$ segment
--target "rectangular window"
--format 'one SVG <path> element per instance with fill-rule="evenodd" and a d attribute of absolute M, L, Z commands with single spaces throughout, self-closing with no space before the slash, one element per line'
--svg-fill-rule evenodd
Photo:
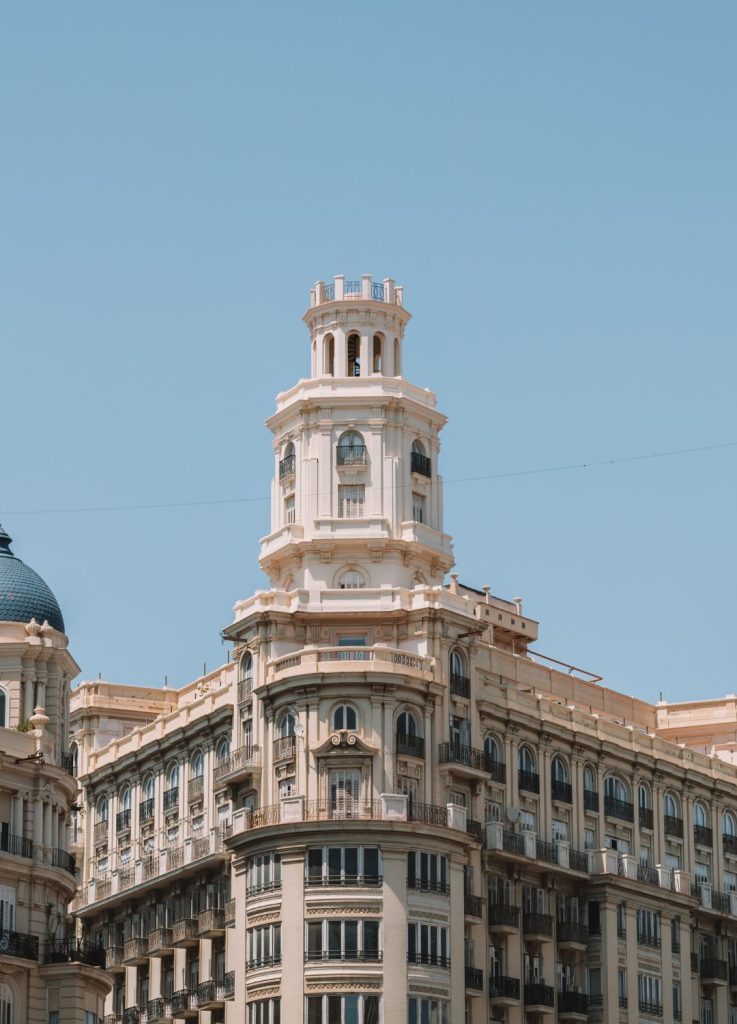
<path fill-rule="evenodd" d="M 248 1004 L 248 1024 L 281 1024 L 280 999 L 275 999 L 261 1000 Z"/>
<path fill-rule="evenodd" d="M 672 988 L 673 1014 L 675 1019 L 681 1019 L 682 1014 L 681 999 L 681 988 L 679 983 L 675 983 Z"/>
<path fill-rule="evenodd" d="M 407 938 L 408 962 L 446 967 L 450 967 L 450 960 L 448 950 L 448 931 L 446 927 L 414 922 L 409 922 L 407 926 Z"/>
<path fill-rule="evenodd" d="M 617 932 L 619 937 L 626 937 L 626 913 L 624 904 L 617 904 Z"/>
<path fill-rule="evenodd" d="M 408 1008 L 408 1024 L 450 1024 L 449 1005 L 447 1001 L 431 998 L 410 997 Z"/>
<path fill-rule="evenodd" d="M 287 525 L 296 523 L 296 518 L 295 497 L 293 494 L 288 496 L 284 499 L 285 513 L 285 522 Z"/>
<path fill-rule="evenodd" d="M 425 523 L 426 521 L 425 502 L 425 498 L 424 494 L 414 493 L 412 495 L 412 518 L 414 522 Z"/>
<path fill-rule="evenodd" d="M 552 835 L 553 841 L 561 841 L 568 842 L 568 824 L 566 821 L 558 820 L 553 820 L 552 825 Z"/>
<path fill-rule="evenodd" d="M 422 851 L 410 851 L 408 855 L 407 882 L 408 888 L 445 893 L 449 893 L 449 879 L 447 859 L 444 855 Z"/>
<path fill-rule="evenodd" d="M 594 828 L 585 828 L 584 833 L 584 848 L 587 850 L 592 850 L 597 848 L 596 831 Z"/>
<path fill-rule="evenodd" d="M 338 516 L 341 518 L 359 518 L 364 516 L 365 485 L 361 484 L 353 485 L 339 485 L 338 490 Z"/>
<path fill-rule="evenodd" d="M 360 812 L 362 773 L 360 769 L 331 769 L 329 777 L 330 809 L 330 817 L 343 817 L 350 818 Z"/>
<path fill-rule="evenodd" d="M 638 908 L 637 915 L 638 943 L 655 947 L 660 946 L 660 920 L 657 912 L 643 908 Z"/>
<path fill-rule="evenodd" d="M 247 933 L 247 941 L 248 957 L 247 964 L 249 968 L 279 964 L 281 960 L 281 924 L 273 924 L 249 929 Z"/>
<path fill-rule="evenodd" d="M 649 844 L 642 844 L 640 847 L 640 864 L 644 866 L 649 866 L 651 862 L 651 852 Z"/>
<path fill-rule="evenodd" d="M 537 833 L 537 817 L 535 811 L 524 809 L 522 808 L 520 818 L 520 826 L 522 831 L 529 831 Z"/>
<path fill-rule="evenodd" d="M 593 967 L 588 969 L 589 994 L 595 996 L 600 996 L 602 993 L 601 980 L 601 967 Z"/>
<path fill-rule="evenodd" d="M 380 997 L 376 995 L 356 993 L 347 995 L 319 995 L 307 997 L 305 1018 L 306 1024 L 379 1024 L 380 1014 Z M 450 1024 L 445 1019 L 442 1024 Z"/>
<path fill-rule="evenodd" d="M 247 874 L 247 891 L 249 895 L 269 890 L 281 888 L 281 855 L 277 853 L 270 853 L 251 858 L 248 863 Z"/>
<path fill-rule="evenodd" d="M 307 850 L 306 876 L 306 885 L 328 885 L 371 886 L 380 884 L 382 879 L 379 848 L 375 847 L 323 847 Z"/>
<path fill-rule="evenodd" d="M 500 822 L 502 819 L 502 807 L 501 802 L 493 799 L 486 798 L 484 804 L 485 822 Z"/>
<path fill-rule="evenodd" d="M 724 881 L 724 887 L 726 892 L 737 892 L 737 874 L 731 872 L 725 871 L 723 875 Z"/>
<path fill-rule="evenodd" d="M 661 981 L 660 976 L 642 973 L 638 975 L 638 993 L 641 1012 L 649 1012 L 658 1015 L 662 1012 L 661 987 Z"/>
<path fill-rule="evenodd" d="M 379 947 L 379 920 L 326 919 L 319 921 L 308 921 L 305 934 L 306 954 L 307 961 L 330 960 L 373 962 L 380 960 Z"/>

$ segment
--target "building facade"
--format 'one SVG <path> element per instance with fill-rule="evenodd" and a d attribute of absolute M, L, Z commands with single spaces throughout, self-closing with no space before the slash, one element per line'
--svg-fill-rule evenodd
<path fill-rule="evenodd" d="M 69 684 L 79 670 L 68 650 L 62 615 L 54 596 L 41 578 L 12 553 L 10 536 L 0 526 L 0 1023 L 96 1024 L 101 1019 L 110 985 L 104 970 L 104 953 L 76 939 L 74 924 L 68 917 L 68 906 L 75 892 L 75 860 L 69 849 L 69 823 L 77 791 L 72 760 L 66 748 Z"/>
<path fill-rule="evenodd" d="M 237 604 L 224 636 L 233 644 L 228 664 L 176 691 L 143 691 L 99 682 L 81 685 L 72 698 L 71 721 L 82 793 L 76 833 L 83 871 L 73 905 L 85 943 L 104 950 L 111 989 L 105 1004 L 105 1024 L 162 1024 L 187 1019 L 205 1024 L 442 1024 L 676 1021 L 735 1024 L 737 997 L 737 767 L 715 754 L 727 748 L 715 735 L 708 755 L 659 731 L 689 711 L 640 701 L 608 689 L 599 678 L 536 652 L 538 626 L 521 605 L 460 583 L 443 521 L 440 434 L 445 423 L 432 392 L 409 383 L 401 373 L 408 313 L 393 281 L 318 282 L 304 318 L 309 334 L 310 375 L 280 395 L 270 420 L 274 458 L 270 533 L 261 541 L 260 562 L 270 586 Z M 708 718 L 692 730 L 702 748 L 709 745 Z"/>

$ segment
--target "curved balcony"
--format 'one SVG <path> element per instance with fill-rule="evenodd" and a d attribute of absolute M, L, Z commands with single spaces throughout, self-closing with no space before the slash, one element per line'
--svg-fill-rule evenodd
<path fill-rule="evenodd" d="M 4 852 L 16 856 L 27 858 L 32 858 L 33 854 L 33 845 L 31 840 L 19 835 L 8 833 L 4 833 L 0 838 L 0 852 Z"/>
<path fill-rule="evenodd" d="M 279 680 L 311 674 L 343 673 L 351 671 L 390 673 L 426 679 L 432 670 L 432 659 L 396 648 L 379 645 L 349 647 L 333 646 L 297 651 L 268 662 L 266 682 L 270 684 Z"/>
<path fill-rule="evenodd" d="M 105 950 L 89 942 L 74 938 L 52 941 L 46 943 L 45 963 L 63 963 L 74 962 L 105 969 L 106 965 Z"/>
<path fill-rule="evenodd" d="M 367 449 L 365 445 L 338 445 L 336 449 L 336 465 L 339 467 L 365 467 L 368 462 Z"/>
<path fill-rule="evenodd" d="M 39 955 L 39 937 L 3 929 L 0 933 L 0 957 L 5 956 L 38 961 Z"/>
<path fill-rule="evenodd" d="M 418 452 L 411 452 L 411 472 L 420 475 L 431 478 L 432 474 L 431 461 L 430 457 L 424 455 Z"/>
<path fill-rule="evenodd" d="M 54 849 L 52 852 L 51 863 L 53 867 L 61 869 L 74 876 L 76 866 L 74 856 L 61 849 Z"/>
<path fill-rule="evenodd" d="M 139 805 L 139 822 L 146 822 L 152 820 L 154 816 L 155 801 L 153 797 L 140 802 Z"/>
<path fill-rule="evenodd" d="M 237 781 L 261 768 L 261 752 L 259 747 L 251 745 L 237 748 L 218 761 L 213 771 L 214 782 L 218 785 L 223 786 Z"/>
<path fill-rule="evenodd" d="M 296 736 L 284 736 L 276 738 L 273 742 L 273 758 L 274 762 L 294 759 L 296 752 Z"/>
<path fill-rule="evenodd" d="M 118 834 L 129 831 L 131 826 L 131 814 L 130 807 L 126 809 L 122 810 L 116 814 L 116 834 Z"/>
<path fill-rule="evenodd" d="M 422 736 L 406 735 L 397 735 L 395 743 L 395 751 L 398 756 L 410 756 L 422 759 L 425 757 L 425 742 Z"/>
<path fill-rule="evenodd" d="M 292 454 L 282 458 L 279 462 L 279 476 L 280 482 L 295 475 L 296 459 L 296 455 Z"/>

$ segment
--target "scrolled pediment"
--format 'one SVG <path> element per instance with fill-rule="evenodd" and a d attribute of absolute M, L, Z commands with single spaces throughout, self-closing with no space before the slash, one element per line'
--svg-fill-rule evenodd
<path fill-rule="evenodd" d="M 335 730 L 324 743 L 314 749 L 315 756 L 329 756 L 344 753 L 361 754 L 371 756 L 378 754 L 378 749 L 369 745 L 356 732 L 348 730 Z"/>

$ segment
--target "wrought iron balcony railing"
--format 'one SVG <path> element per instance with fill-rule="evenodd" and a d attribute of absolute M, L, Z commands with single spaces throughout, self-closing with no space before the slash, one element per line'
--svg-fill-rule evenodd
<path fill-rule="evenodd" d="M 336 464 L 339 466 L 365 466 L 367 463 L 367 449 L 365 445 L 339 445 L 336 449 Z"/>
<path fill-rule="evenodd" d="M 604 809 L 607 816 L 630 822 L 634 822 L 634 806 L 631 802 L 619 799 L 605 794 L 604 801 Z"/>
<path fill-rule="evenodd" d="M 39 938 L 35 936 L 8 930 L 0 930 L 0 955 L 38 961 L 39 955 Z"/>
<path fill-rule="evenodd" d="M 728 963 L 725 959 L 711 958 L 701 959 L 699 965 L 699 973 L 702 981 L 714 980 L 727 982 L 729 974 Z"/>
<path fill-rule="evenodd" d="M 641 828 L 653 829 L 653 812 L 651 808 L 640 805 L 638 810 L 639 824 Z"/>
<path fill-rule="evenodd" d="M 216 782 L 225 777 L 235 772 L 259 767 L 261 763 L 259 746 L 250 745 L 237 748 L 224 757 L 219 759 L 214 769 L 214 778 Z"/>
<path fill-rule="evenodd" d="M 74 876 L 76 866 L 75 857 L 71 854 L 64 850 L 58 849 L 52 850 L 52 866 L 63 870 Z"/>
<path fill-rule="evenodd" d="M 279 463 L 279 479 L 282 480 L 295 474 L 296 458 L 294 454 L 291 454 L 281 459 Z"/>
<path fill-rule="evenodd" d="M 129 808 L 119 811 L 116 815 L 116 833 L 120 833 L 129 830 L 131 826 L 131 812 Z"/>
<path fill-rule="evenodd" d="M 523 930 L 524 934 L 532 934 L 552 937 L 553 933 L 553 916 L 541 913 L 523 913 Z"/>
<path fill-rule="evenodd" d="M 475 895 L 468 893 L 464 893 L 464 914 L 476 918 L 481 918 L 483 902 L 480 896 Z"/>
<path fill-rule="evenodd" d="M 33 857 L 33 845 L 31 840 L 19 835 L 9 833 L 0 834 L 0 852 L 6 852 L 14 856 L 29 858 Z"/>
<path fill-rule="evenodd" d="M 444 956 L 436 952 L 413 951 L 407 953 L 407 962 L 420 965 L 438 966 L 444 968 L 450 968 L 451 961 L 449 956 Z"/>
<path fill-rule="evenodd" d="M 397 735 L 396 740 L 396 755 L 409 756 L 420 758 L 425 758 L 425 746 L 423 736 L 406 735 Z"/>
<path fill-rule="evenodd" d="M 587 944 L 589 936 L 588 928 L 580 922 L 566 921 L 557 921 L 556 936 L 558 943 L 575 943 L 583 945 Z"/>
<path fill-rule="evenodd" d="M 450 680 L 450 689 L 452 694 L 466 699 L 470 699 L 470 678 L 456 673 L 451 673 Z"/>
<path fill-rule="evenodd" d="M 483 771 L 488 771 L 487 765 L 491 761 L 485 751 L 455 742 L 441 743 L 439 749 L 439 760 L 440 764 L 453 763 Z"/>
<path fill-rule="evenodd" d="M 273 756 L 275 760 L 280 760 L 292 758 L 296 755 L 296 736 L 277 737 L 273 742 Z"/>
<path fill-rule="evenodd" d="M 490 927 L 496 926 L 518 928 L 519 926 L 520 908 L 509 904 L 493 903 L 489 905 L 488 918 Z"/>
<path fill-rule="evenodd" d="M 484 977 L 483 970 L 467 965 L 465 967 L 465 988 L 475 991 L 483 991 L 484 987 Z"/>
<path fill-rule="evenodd" d="M 518 772 L 518 786 L 521 791 L 535 793 L 539 793 L 540 789 L 539 780 L 539 774 L 525 770 L 520 769 Z"/>
<path fill-rule="evenodd" d="M 554 1007 L 554 989 L 543 982 L 536 982 L 534 983 L 526 983 L 524 986 L 524 1001 L 526 1005 L 538 1005 Z"/>
<path fill-rule="evenodd" d="M 431 459 L 423 454 L 416 452 L 411 452 L 411 472 L 428 477 L 432 477 L 431 466 Z"/>
<path fill-rule="evenodd" d="M 664 815 L 664 831 L 665 835 L 682 838 L 684 833 L 683 820 L 678 817 L 670 815 Z"/>
<path fill-rule="evenodd" d="M 711 828 L 709 827 L 698 825 L 694 825 L 694 842 L 698 845 L 711 848 L 713 844 L 713 833 Z"/>
<path fill-rule="evenodd" d="M 491 975 L 489 981 L 489 995 L 491 999 L 511 999 L 518 1000 L 520 997 L 520 979 L 500 975 Z"/>
<path fill-rule="evenodd" d="M 589 998 L 587 994 L 581 992 L 569 991 L 558 991 L 558 1009 L 559 1013 L 573 1013 L 583 1015 L 588 1014 Z"/>
<path fill-rule="evenodd" d="M 599 796 L 598 792 L 592 790 L 584 789 L 583 794 L 584 809 L 587 810 L 598 812 L 599 806 Z"/>
<path fill-rule="evenodd" d="M 165 813 L 178 808 L 179 804 L 179 786 L 174 786 L 164 791 L 163 796 L 163 809 Z"/>
<path fill-rule="evenodd" d="M 572 785 L 567 782 L 553 779 L 551 782 L 551 795 L 552 799 L 559 802 L 572 804 Z"/>
<path fill-rule="evenodd" d="M 154 798 L 149 798 L 139 803 L 139 821 L 144 822 L 153 819 L 154 815 L 154 808 L 155 802 Z"/>
<path fill-rule="evenodd" d="M 45 963 L 52 963 L 76 962 L 89 966 L 105 968 L 106 963 L 105 950 L 87 941 L 75 938 L 70 938 L 61 940 L 46 941 Z"/>

